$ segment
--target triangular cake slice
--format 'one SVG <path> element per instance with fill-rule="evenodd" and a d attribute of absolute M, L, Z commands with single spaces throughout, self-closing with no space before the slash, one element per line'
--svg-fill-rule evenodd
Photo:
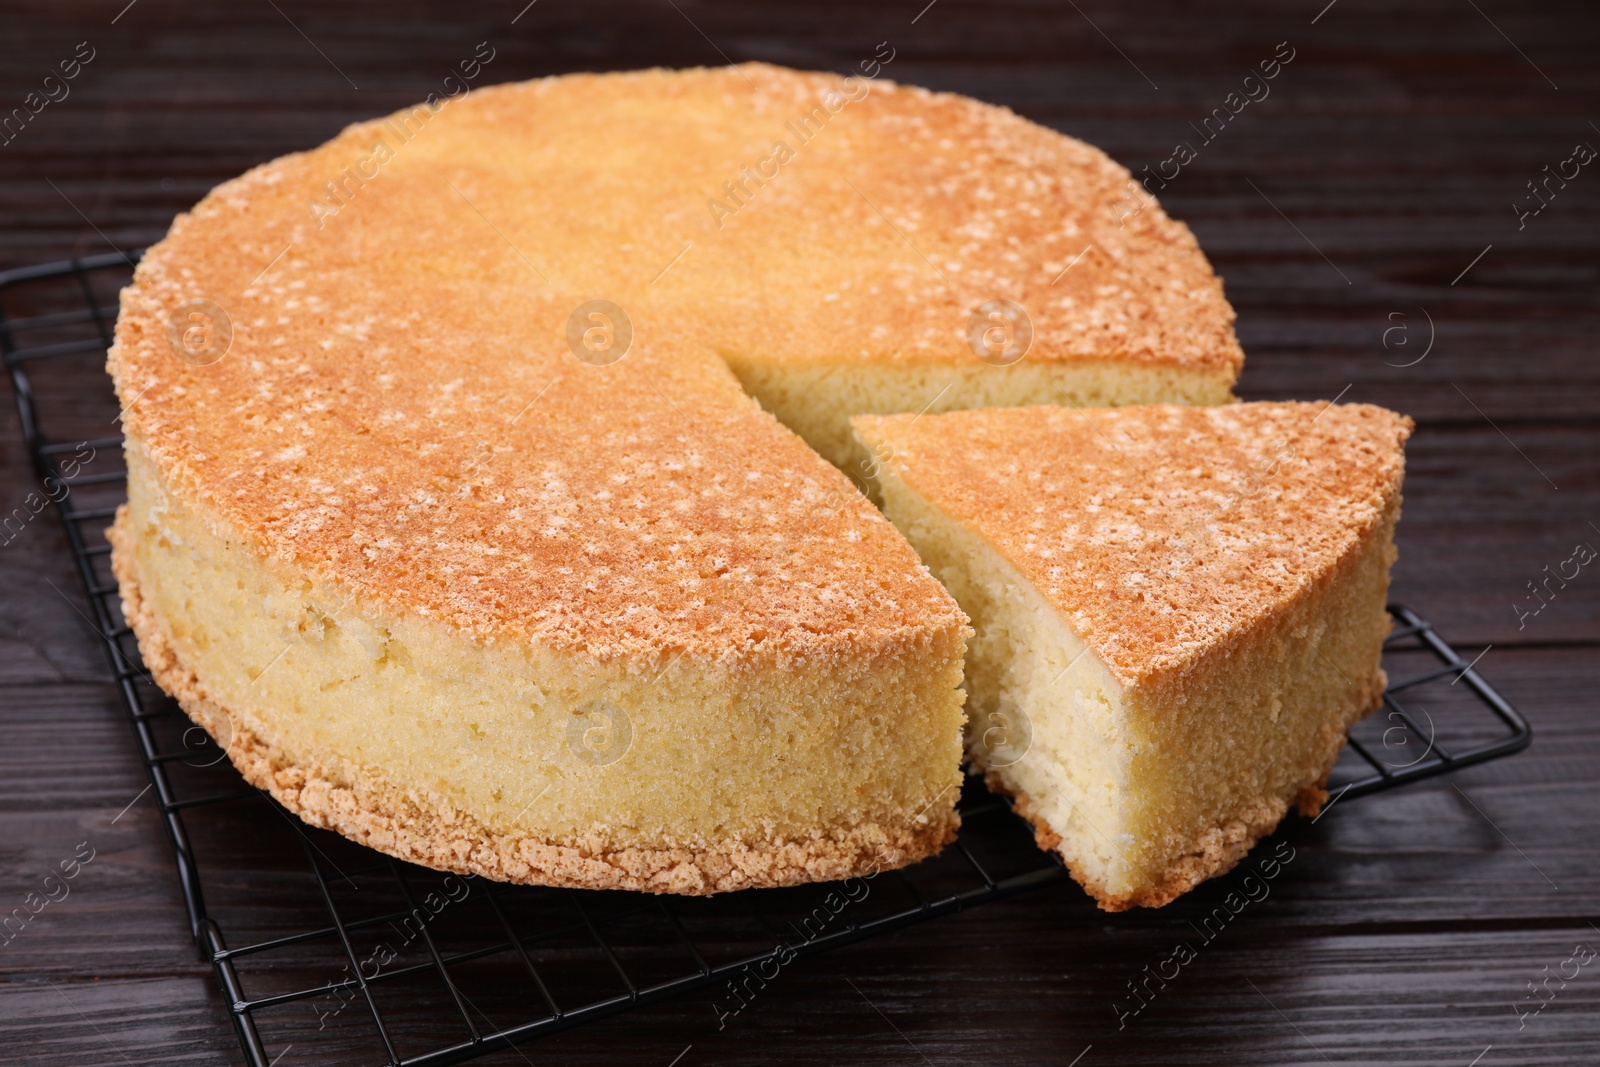
<path fill-rule="evenodd" d="M 886 511 L 970 616 L 977 633 L 967 657 L 969 756 L 993 786 L 1014 795 L 1043 847 L 1058 849 L 1078 881 L 1108 910 L 1161 905 L 1232 866 L 1294 806 L 1315 815 L 1348 727 L 1379 705 L 1385 684 L 1380 651 L 1390 625 L 1385 605 L 1410 419 L 1374 406 L 1319 403 L 1250 403 L 1211 408 L 1154 405 L 1117 409 L 1012 408 L 929 415 L 861 416 L 852 420 L 857 437 L 874 456 Z"/>

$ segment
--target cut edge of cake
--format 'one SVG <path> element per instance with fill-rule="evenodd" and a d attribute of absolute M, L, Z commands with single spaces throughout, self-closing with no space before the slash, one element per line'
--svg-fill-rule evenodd
<path fill-rule="evenodd" d="M 1231 403 L 1238 369 L 1236 364 L 1196 367 L 1108 359 L 1024 359 L 1009 366 L 987 365 L 973 358 L 961 363 L 888 364 L 763 361 L 723 351 L 724 360 L 750 395 L 877 501 L 872 459 L 853 434 L 851 420 L 860 414 L 935 413 L 957 410 L 1054 404 L 1074 408 L 1115 407 L 1160 402 L 1207 406 Z"/>

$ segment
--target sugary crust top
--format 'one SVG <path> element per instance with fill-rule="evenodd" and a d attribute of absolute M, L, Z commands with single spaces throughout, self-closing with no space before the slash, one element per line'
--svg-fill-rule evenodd
<path fill-rule="evenodd" d="M 1410 419 L 1372 405 L 1285 402 L 1201 408 L 1160 405 L 1114 409 L 987 409 L 921 416 L 860 416 L 852 421 L 858 434 L 891 470 L 940 511 L 977 532 L 1041 590 L 1120 680 L 1129 686 L 1182 668 L 1214 643 L 1273 613 L 1330 571 L 1352 548 L 1375 531 L 1400 492 Z"/>
<path fill-rule="evenodd" d="M 329 147 L 264 166 L 214 192 L 146 256 L 124 298 L 110 361 L 131 446 L 151 458 L 167 490 L 204 505 L 258 550 L 386 608 L 441 620 L 484 638 L 533 639 L 551 648 L 648 661 L 679 655 L 757 665 L 816 657 L 864 661 L 930 647 L 958 656 L 966 619 L 898 534 L 842 475 L 744 395 L 723 362 L 663 313 L 634 308 L 632 345 L 620 360 L 601 367 L 578 359 L 567 340 L 568 317 L 584 298 L 550 292 L 532 265 L 532 234 L 547 210 L 484 157 L 456 166 L 401 151 L 319 230 L 306 208 L 350 136 Z M 186 302 L 206 300 L 197 329 L 219 329 L 213 307 L 225 312 L 233 336 L 222 359 L 200 367 L 178 358 L 168 324 L 191 328 Z"/>
<path fill-rule="evenodd" d="M 574 76 L 501 86 L 350 128 L 320 149 L 270 162 L 216 189 L 149 252 L 125 298 L 109 363 L 124 404 L 126 429 L 175 490 L 201 496 L 267 552 L 351 584 L 358 592 L 489 635 L 512 632 L 609 656 L 688 648 L 711 655 L 840 651 L 963 624 L 958 609 L 848 483 L 747 400 L 713 353 L 755 352 L 770 360 L 972 361 L 965 335 L 970 308 L 995 297 L 1021 302 L 1033 321 L 1032 359 L 1122 359 L 1208 370 L 1232 380 L 1240 359 L 1222 289 L 1186 228 L 1131 195 L 1126 173 L 1095 149 L 964 97 L 749 64 L 731 69 Z M 634 346 L 620 362 L 601 368 L 577 360 L 565 339 L 569 314 L 591 298 L 620 304 L 634 323 Z M 233 330 L 226 356 L 203 368 L 175 358 L 170 329 L 193 300 L 223 310 Z"/>
<path fill-rule="evenodd" d="M 649 660 L 678 654 L 759 662 L 796 656 L 890 654 L 965 626 L 963 616 L 898 535 L 845 478 L 746 397 L 716 357 L 659 356 L 648 339 L 611 367 L 586 366 L 566 350 L 560 331 L 565 316 L 514 283 L 462 285 L 432 281 L 397 258 L 383 285 L 298 263 L 293 274 L 307 289 L 236 299 L 234 351 L 213 367 L 191 368 L 173 359 L 154 321 L 169 302 L 194 290 L 154 259 L 130 292 L 113 362 L 122 397 L 136 397 L 126 417 L 130 442 L 149 453 L 170 490 L 213 507 L 261 550 L 366 598 L 484 635 L 530 637 L 552 648 Z M 298 301 L 323 336 L 317 341 L 274 323 L 284 300 Z M 367 255 L 390 256 L 369 241 Z"/>
<path fill-rule="evenodd" d="M 1209 372 L 1233 381 L 1243 360 L 1221 284 L 1186 226 L 1169 218 L 1123 167 L 1092 146 L 964 96 L 749 63 L 734 69 L 576 76 L 497 88 L 469 98 L 451 132 L 465 148 L 525 126 L 539 132 L 516 147 L 517 164 L 559 215 L 578 203 L 587 209 L 529 242 L 561 271 L 600 293 L 648 284 L 648 299 L 694 312 L 708 341 L 724 354 L 806 362 L 970 363 L 975 357 L 967 335 L 973 310 L 992 300 L 1009 300 L 1024 308 L 1032 330 L 1030 361 L 1115 360 Z"/>

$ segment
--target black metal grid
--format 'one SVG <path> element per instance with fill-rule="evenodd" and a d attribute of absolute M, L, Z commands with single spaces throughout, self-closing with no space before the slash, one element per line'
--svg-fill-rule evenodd
<path fill-rule="evenodd" d="M 968 778 L 959 842 L 936 859 L 866 881 L 783 890 L 756 890 L 703 899 L 508 886 L 439 876 L 306 826 L 241 780 L 213 742 L 150 682 L 123 617 L 101 532 L 124 494 L 114 396 L 84 397 L 84 362 L 102 358 L 114 328 L 116 288 L 127 282 L 136 256 L 116 253 L 0 273 L 0 344 L 16 390 L 22 428 L 46 493 L 59 513 L 174 850 L 192 931 L 202 957 L 214 966 L 247 1059 L 255 1067 L 296 1062 L 281 1056 L 293 1046 L 316 1061 L 318 1041 L 328 1026 L 360 1028 L 387 1065 L 449 1064 L 689 990 L 736 981 L 747 996 L 762 987 L 761 976 L 783 962 L 1038 886 L 1063 875 L 1059 860 L 1034 848 L 1031 834 L 1005 803 Z M 1397 626 L 1385 649 L 1391 679 L 1384 711 L 1356 728 L 1329 787 L 1335 802 L 1517 752 L 1532 738 L 1524 719 L 1415 612 L 1393 606 Z M 728 989 L 705 1006 L 721 1020 L 742 1002 Z M 1451 747 L 1441 744 L 1435 709 L 1445 721 Z"/>

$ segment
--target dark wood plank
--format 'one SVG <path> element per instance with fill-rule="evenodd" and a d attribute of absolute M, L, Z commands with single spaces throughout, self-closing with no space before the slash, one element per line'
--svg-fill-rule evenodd
<path fill-rule="evenodd" d="M 1466 650 L 1493 645 L 1479 665 L 1532 719 L 1538 738 L 1525 755 L 1286 825 L 1277 840 L 1297 850 L 1270 897 L 1241 915 L 1120 1030 L 1127 983 L 1168 955 L 1244 875 L 1241 870 L 1164 910 L 1106 917 L 1069 883 L 793 966 L 720 1032 L 709 994 L 694 994 L 483 1061 L 487 1063 L 909 1063 L 1248 1063 L 1565 1064 L 1591 1061 L 1600 1042 L 1600 971 L 1590 964 L 1519 1030 L 1528 982 L 1560 968 L 1579 940 L 1595 945 L 1600 862 L 1591 777 L 1600 757 L 1600 582 L 1586 570 L 1532 617 L 1527 589 L 1583 539 L 1600 546 L 1600 364 L 1592 357 L 1600 316 L 1600 176 L 1585 171 L 1521 229 L 1510 204 L 1580 139 L 1596 145 L 1599 17 L 1575 0 L 1522 9 L 1499 0 L 1229 5 L 968 3 L 750 5 L 720 2 L 454 5 L 336 1 L 194 7 L 167 0 L 87 6 L 15 5 L 0 18 L 0 112 L 18 104 L 82 40 L 97 50 L 70 91 L 0 149 L 0 268 L 148 243 L 217 181 L 422 96 L 480 40 L 497 47 L 489 79 L 752 58 L 841 70 L 885 39 L 897 48 L 894 77 L 995 101 L 1100 145 L 1135 171 L 1158 162 L 1280 40 L 1297 49 L 1266 101 L 1250 106 L 1161 196 L 1195 231 L 1225 278 L 1248 354 L 1242 397 L 1346 398 L 1383 403 L 1416 417 L 1395 590 Z M 190 943 L 167 840 L 147 796 L 125 810 L 145 784 L 58 527 L 47 513 L 0 551 L 0 899 L 14 905 L 83 841 L 97 849 L 67 899 L 46 908 L 0 954 L 0 1048 L 18 1064 L 239 1062 L 218 989 Z M 266 930 L 297 920 L 289 883 L 250 847 L 264 810 L 228 812 L 205 840 L 222 859 L 216 906 L 282 884 L 284 902 L 229 921 Z M 38 383 L 66 437 L 102 433 L 115 411 L 94 355 Z M 345 1016 L 337 1031 L 297 1040 L 281 1063 L 373 1063 L 369 1036 Z M 0 504 L 13 508 L 35 487 L 8 398 L 0 404 Z M 1447 712 L 1456 695 L 1430 691 L 1422 705 Z"/>

